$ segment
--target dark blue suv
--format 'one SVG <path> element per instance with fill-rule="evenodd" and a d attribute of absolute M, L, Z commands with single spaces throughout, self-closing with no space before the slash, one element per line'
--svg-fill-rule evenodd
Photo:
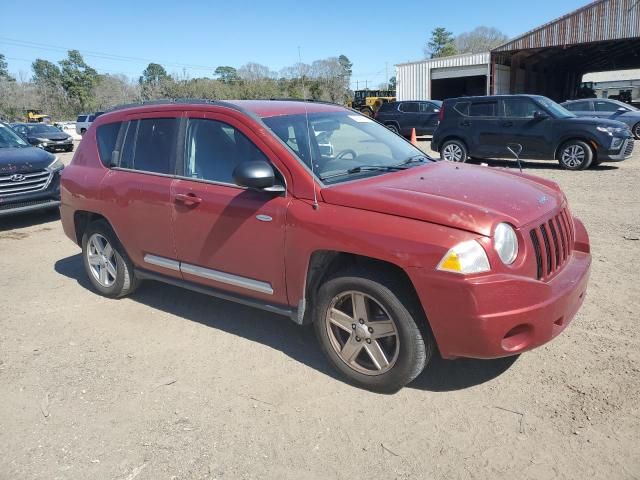
<path fill-rule="evenodd" d="M 580 118 L 546 97 L 531 95 L 502 95 L 498 96 L 466 97 L 445 100 L 440 111 L 440 123 L 434 134 L 431 146 L 446 160 L 464 162 L 470 157 L 483 159 L 511 157 L 507 145 L 517 144 L 522 146 L 521 159 L 557 160 L 563 168 L 570 170 L 580 170 L 606 162 L 623 161 L 632 155 L 634 140 L 628 126 L 621 122 L 606 119 L 590 118 Z"/>

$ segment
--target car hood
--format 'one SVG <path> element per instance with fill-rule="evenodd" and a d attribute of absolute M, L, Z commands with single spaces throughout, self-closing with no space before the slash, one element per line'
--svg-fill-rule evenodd
<path fill-rule="evenodd" d="M 39 148 L 33 147 L 25 147 L 23 148 L 0 148 L 0 175 L 4 175 L 12 173 L 23 173 L 40 170 L 45 168 L 52 163 L 55 157 L 51 154 Z"/>
<path fill-rule="evenodd" d="M 29 136 L 30 139 L 35 139 L 60 140 L 65 140 L 71 137 L 63 132 L 56 133 L 55 131 L 51 133 L 30 133 Z"/>
<path fill-rule="evenodd" d="M 502 169 L 439 161 L 424 166 L 416 167 L 403 171 L 384 174 L 369 179 L 350 182 L 325 188 L 320 193 L 327 203 L 411 218 L 465 230 L 487 236 L 491 234 L 493 226 L 500 222 L 507 222 L 518 228 L 548 215 L 566 202 L 564 195 L 555 183 L 536 177 Z"/>

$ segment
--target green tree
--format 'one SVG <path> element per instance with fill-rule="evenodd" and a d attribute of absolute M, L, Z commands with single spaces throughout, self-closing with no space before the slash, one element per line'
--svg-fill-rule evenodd
<path fill-rule="evenodd" d="M 389 87 L 391 90 L 395 90 L 396 88 L 397 81 L 396 76 L 392 76 L 394 77 L 389 78 Z"/>
<path fill-rule="evenodd" d="M 48 60 L 36 59 L 32 64 L 32 69 L 34 73 L 33 78 L 33 82 L 37 85 L 43 87 L 56 87 L 61 85 L 61 72 L 58 66 Z"/>
<path fill-rule="evenodd" d="M 61 83 L 70 100 L 76 103 L 83 110 L 89 106 L 92 98 L 92 90 L 96 83 L 98 75 L 97 71 L 86 64 L 83 58 L 78 50 L 70 50 L 66 59 L 60 61 Z"/>
<path fill-rule="evenodd" d="M 450 56 L 457 54 L 457 50 L 454 43 L 454 38 L 452 33 L 448 31 L 443 27 L 437 27 L 432 31 L 430 40 L 427 43 L 425 50 L 425 55 L 431 58 L 436 58 Z"/>
<path fill-rule="evenodd" d="M 353 65 L 348 58 L 344 55 L 340 55 L 338 58 L 338 61 L 343 70 L 343 74 L 348 83 L 352 74 L 352 69 Z"/>
<path fill-rule="evenodd" d="M 214 73 L 218 78 L 218 79 L 224 83 L 232 83 L 236 82 L 241 79 L 238 74 L 236 69 L 230 66 L 219 66 L 215 69 Z"/>
<path fill-rule="evenodd" d="M 8 69 L 8 65 L 3 54 L 0 54 L 0 79 L 2 79 L 10 81 L 15 81 L 15 79 L 9 74 Z"/>
<path fill-rule="evenodd" d="M 462 33 L 455 38 L 455 44 L 459 53 L 480 53 L 487 52 L 508 41 L 509 37 L 499 30 L 493 27 L 480 26 L 469 32 Z"/>
<path fill-rule="evenodd" d="M 141 77 L 139 79 L 139 83 L 142 85 L 147 85 L 158 86 L 163 82 L 169 79 L 169 75 L 167 73 L 165 69 L 162 65 L 155 63 L 149 63 L 147 67 L 143 72 Z"/>

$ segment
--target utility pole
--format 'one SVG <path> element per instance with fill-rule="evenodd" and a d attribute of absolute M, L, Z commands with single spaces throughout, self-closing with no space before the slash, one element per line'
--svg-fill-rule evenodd
<path fill-rule="evenodd" d="M 385 76 L 386 90 L 389 90 L 389 84 L 388 67 L 388 62 L 385 62 Z"/>

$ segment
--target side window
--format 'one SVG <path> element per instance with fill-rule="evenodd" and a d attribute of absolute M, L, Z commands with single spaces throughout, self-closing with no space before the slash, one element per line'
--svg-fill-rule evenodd
<path fill-rule="evenodd" d="M 565 106 L 566 109 L 573 112 L 584 111 L 590 111 L 592 110 L 590 102 L 586 101 L 582 101 L 580 102 L 573 102 L 566 105 Z"/>
<path fill-rule="evenodd" d="M 601 112 L 610 112 L 612 113 L 617 111 L 620 106 L 614 103 L 610 102 L 599 101 L 595 101 L 594 103 L 595 109 L 596 111 Z"/>
<path fill-rule="evenodd" d="M 420 113 L 434 113 L 437 108 L 435 105 L 427 102 L 421 102 L 420 105 Z"/>
<path fill-rule="evenodd" d="M 469 111 L 469 116 L 476 117 L 492 117 L 496 116 L 497 105 L 497 101 L 489 101 L 485 102 L 475 102 L 470 104 Z"/>
<path fill-rule="evenodd" d="M 188 177 L 232 184 L 234 183 L 232 175 L 235 168 L 240 162 L 261 160 L 268 162 L 266 157 L 242 132 L 227 124 L 219 121 L 206 119 L 190 119 L 188 123 L 186 139 L 185 166 L 184 176 Z"/>
<path fill-rule="evenodd" d="M 531 100 L 527 98 L 508 98 L 503 100 L 504 110 L 504 116 L 512 118 L 533 118 L 536 111 L 542 110 L 542 108 L 537 105 Z"/>
<path fill-rule="evenodd" d="M 470 102 L 459 102 L 455 104 L 454 109 L 459 113 L 463 115 L 468 116 L 469 114 L 469 110 Z"/>
<path fill-rule="evenodd" d="M 112 155 L 115 148 L 119 132 L 122 122 L 113 123 L 102 125 L 98 128 L 96 133 L 98 149 L 101 162 L 107 167 L 111 166 Z"/>
<path fill-rule="evenodd" d="M 78 116 L 76 121 L 79 123 L 84 122 L 86 121 L 87 117 L 86 115 L 82 115 Z"/>
<path fill-rule="evenodd" d="M 401 104 L 399 109 L 403 112 L 408 113 L 417 113 L 419 110 L 418 103 L 416 102 L 407 102 Z"/>
<path fill-rule="evenodd" d="M 149 172 L 167 174 L 173 174 L 175 170 L 175 163 L 176 143 L 179 121 L 175 118 L 153 118 L 129 122 L 122 153 L 120 167 Z"/>

